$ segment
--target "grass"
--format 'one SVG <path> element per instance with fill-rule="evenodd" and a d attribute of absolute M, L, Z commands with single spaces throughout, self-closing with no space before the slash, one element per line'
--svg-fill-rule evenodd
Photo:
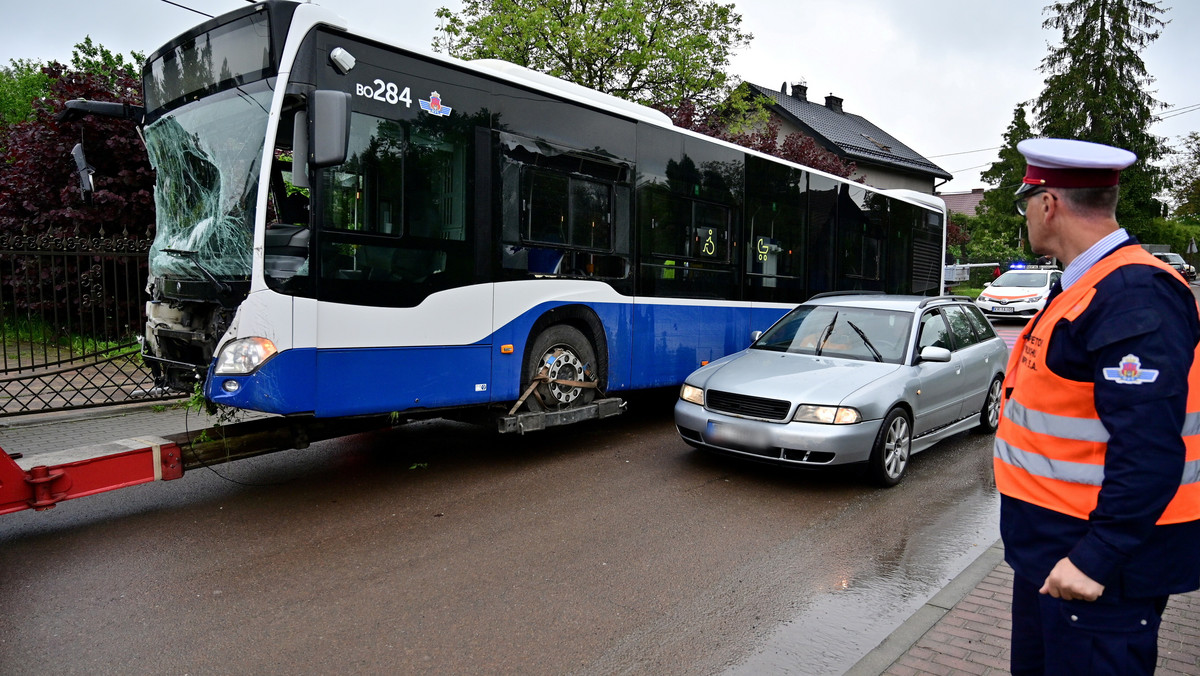
<path fill-rule="evenodd" d="M 982 288 L 963 286 L 955 286 L 951 288 L 951 294 L 965 296 L 972 298 L 977 298 L 983 290 Z"/>
<path fill-rule="evenodd" d="M 132 342 L 132 337 L 122 341 L 87 337 L 79 334 L 65 334 L 39 318 L 19 317 L 8 317 L 0 327 L 0 335 L 6 348 L 4 357 L 6 362 L 10 360 L 32 364 L 39 362 L 44 353 L 53 361 L 61 360 L 63 353 L 72 358 L 96 353 L 102 360 L 122 355 L 121 348 Z M 140 353 L 136 353 L 136 358 L 140 359 Z"/>

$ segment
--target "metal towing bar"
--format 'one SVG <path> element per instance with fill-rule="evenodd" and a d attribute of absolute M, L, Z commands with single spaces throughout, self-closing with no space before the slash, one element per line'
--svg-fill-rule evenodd
<path fill-rule="evenodd" d="M 284 450 L 305 448 L 312 442 L 393 427 L 400 423 L 390 415 L 355 418 L 303 418 L 271 417 L 212 427 L 196 432 L 175 434 L 164 437 L 145 436 L 23 457 L 21 453 L 7 453 L 0 449 L 0 515 L 30 509 L 41 511 L 51 509 L 59 502 L 159 480 L 181 479 L 185 471 Z M 523 433 L 585 420 L 609 417 L 624 412 L 624 402 L 617 398 L 603 398 L 584 406 L 538 412 L 516 413 L 518 407 L 496 418 L 498 432 Z"/>

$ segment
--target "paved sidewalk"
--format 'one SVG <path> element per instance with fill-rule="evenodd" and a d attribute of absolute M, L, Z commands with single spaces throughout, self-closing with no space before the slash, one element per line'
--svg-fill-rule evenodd
<path fill-rule="evenodd" d="M 1003 545 L 995 543 L 880 644 L 845 673 L 849 676 L 895 676 L 969 674 L 1008 674 L 1012 570 L 1003 561 Z M 189 431 L 194 433 L 216 424 L 216 419 L 169 404 L 156 403 L 25 416 L 0 419 L 0 448 L 9 453 L 22 453 L 27 459 L 37 454 L 102 443 L 138 435 L 165 436 Z M 1160 632 L 1157 676 L 1200 675 L 1200 591 L 1172 597 L 1167 607 Z"/>
<path fill-rule="evenodd" d="M 0 448 L 7 453 L 21 453 L 24 457 L 22 462 L 39 454 L 106 443 L 138 436 L 165 436 L 187 432 L 195 433 L 218 424 L 216 417 L 185 409 L 180 402 L 159 402 L 81 409 L 0 418 Z M 243 419 L 262 417 L 262 414 L 247 414 Z"/>
<path fill-rule="evenodd" d="M 1013 572 L 1003 560 L 1003 546 L 998 541 L 878 646 L 847 672 L 847 676 L 896 676 L 969 674 L 986 675 L 1008 674 L 1011 621 L 1011 591 Z M 1165 611 L 1159 637 L 1159 654 L 1156 676 L 1200 675 L 1200 591 L 1172 597 Z"/>

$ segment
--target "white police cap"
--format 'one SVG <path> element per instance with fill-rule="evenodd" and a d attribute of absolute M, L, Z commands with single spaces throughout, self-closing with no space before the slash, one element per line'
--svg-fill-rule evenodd
<path fill-rule="evenodd" d="M 1017 148 L 1026 159 L 1027 168 L 1023 184 L 1017 191 L 1018 195 L 1040 187 L 1079 188 L 1117 186 L 1119 179 L 1119 172 L 1135 162 L 1138 157 L 1130 151 L 1106 145 L 1071 139 L 1035 138 L 1019 142 Z"/>

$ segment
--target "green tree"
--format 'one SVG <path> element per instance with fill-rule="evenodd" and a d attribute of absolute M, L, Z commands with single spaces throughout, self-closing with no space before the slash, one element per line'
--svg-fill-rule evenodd
<path fill-rule="evenodd" d="M 997 232 L 981 225 L 982 217 L 956 213 L 951 213 L 951 224 L 957 226 L 969 239 L 958 248 L 951 248 L 951 252 L 963 261 L 973 263 L 996 262 L 1003 268 L 1009 261 L 1028 260 L 1029 256 L 1016 245 L 1017 232 Z M 994 268 L 979 269 L 972 272 L 972 278 L 981 284 L 985 281 L 991 281 Z M 948 230 L 948 245 L 950 238 L 952 230 Z"/>
<path fill-rule="evenodd" d="M 971 239 L 967 249 L 971 258 L 995 259 L 997 255 L 1003 254 L 1001 261 L 1023 258 L 1024 254 L 1017 244 L 1023 239 L 1024 219 L 1016 213 L 1013 202 L 1014 194 L 1020 185 L 1025 172 L 1026 161 L 1016 148 L 1019 142 L 1033 136 L 1026 114 L 1025 104 L 1021 103 L 1015 108 L 1012 120 L 1003 137 L 1004 142 L 997 161 L 981 174 L 981 180 L 993 187 L 986 191 L 977 211 L 978 217 L 972 220 L 969 232 Z"/>
<path fill-rule="evenodd" d="M 140 79 L 140 70 L 145 60 L 145 54 L 132 51 L 128 62 L 122 54 L 112 52 L 101 45 L 93 43 L 90 36 L 85 36 L 84 41 L 75 45 L 72 53 L 71 66 L 73 70 L 99 76 L 105 79 L 111 86 L 116 87 L 122 78 Z"/>
<path fill-rule="evenodd" d="M 31 119 L 33 112 L 32 101 L 45 95 L 49 87 L 50 79 L 42 70 L 42 64 L 37 61 L 23 60 L 11 60 L 8 66 L 0 68 L 0 127 Z"/>
<path fill-rule="evenodd" d="M 1180 139 L 1181 146 L 1173 155 L 1168 167 L 1168 174 L 1170 182 L 1169 192 L 1173 201 L 1173 215 L 1186 221 L 1200 223 L 1200 133 L 1192 132 Z"/>
<path fill-rule="evenodd" d="M 981 179 L 986 183 L 993 186 L 994 190 L 985 195 L 984 203 L 990 205 L 996 210 L 1012 212 L 1012 202 L 1014 194 L 1021 184 L 1025 173 L 1026 165 L 1025 159 L 1016 148 L 1018 143 L 1033 136 L 1025 108 L 1026 104 L 1021 102 L 1014 110 L 1013 118 L 1003 137 L 1004 144 L 998 153 L 999 157 L 987 170 L 981 173 Z M 989 201 L 992 192 L 997 194 Z"/>
<path fill-rule="evenodd" d="M 1166 23 L 1159 18 L 1166 10 L 1159 3 L 1146 0 L 1063 0 L 1045 7 L 1048 17 L 1042 26 L 1061 31 L 1062 44 L 1052 47 L 1039 69 L 1047 75 L 1044 89 L 1033 105 L 1042 136 L 1079 139 L 1123 147 L 1137 154 L 1140 161 L 1122 173 L 1119 218 L 1125 226 L 1134 229 L 1161 215 L 1162 205 L 1154 198 L 1165 187 L 1162 170 L 1154 165 L 1168 152 L 1164 141 L 1148 131 L 1155 119 L 1154 110 L 1164 106 L 1146 89 L 1155 81 L 1147 72 L 1139 53 L 1159 36 Z"/>
<path fill-rule="evenodd" d="M 26 59 L 14 59 L 5 67 L 0 67 L 0 127 L 32 119 L 34 114 L 34 102 L 46 96 L 50 90 L 53 73 L 58 71 L 40 62 Z M 140 68 L 145 59 L 143 54 L 131 51 L 128 62 L 125 56 L 113 52 L 91 40 L 90 36 L 85 36 L 84 41 L 76 44 L 72 52 L 71 71 L 99 76 L 113 89 L 124 77 L 136 82 L 140 77 Z"/>
<path fill-rule="evenodd" d="M 433 40 L 433 48 L 463 59 L 498 58 L 632 101 L 655 106 L 677 106 L 686 100 L 693 100 L 702 109 L 710 109 L 724 101 L 738 81 L 726 71 L 733 51 L 748 45 L 753 36 L 740 30 L 741 18 L 732 5 L 710 0 L 465 0 L 460 14 L 441 7 L 436 14 L 442 20 L 441 35 Z"/>

